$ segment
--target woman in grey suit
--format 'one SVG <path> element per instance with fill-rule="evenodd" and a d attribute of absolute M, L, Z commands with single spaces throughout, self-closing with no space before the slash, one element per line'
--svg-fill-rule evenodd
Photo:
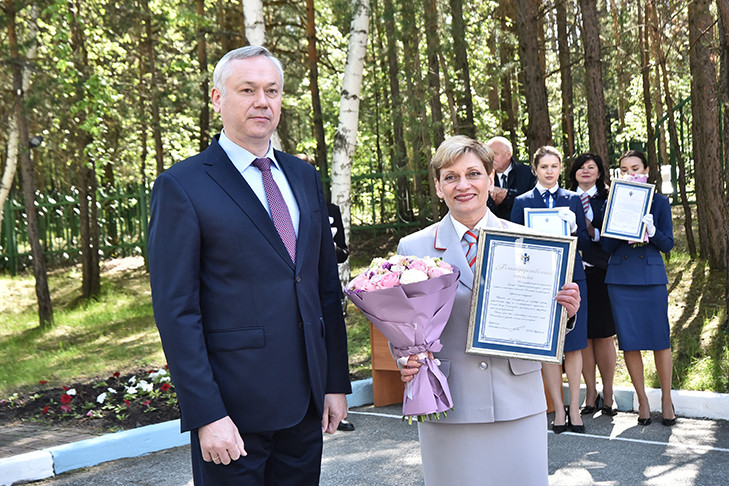
<path fill-rule="evenodd" d="M 487 206 L 489 194 L 493 187 L 493 151 L 483 144 L 464 136 L 456 136 L 443 141 L 431 162 L 438 196 L 446 203 L 449 213 L 439 222 L 402 239 L 398 247 L 398 254 L 440 257 L 462 270 L 452 312 L 441 338 L 443 349 L 436 355 L 447 378 L 454 402 L 454 410 L 441 420 L 418 424 L 425 485 L 466 484 L 499 484 L 548 485 L 546 404 L 539 362 L 514 359 L 468 355 L 464 353 L 473 283 L 473 272 L 468 263 L 474 260 L 462 238 L 475 229 L 485 227 L 508 228 L 524 228 L 493 216 Z M 566 307 L 570 316 L 575 314 L 579 306 L 579 291 L 575 283 L 567 283 L 555 298 Z M 410 381 L 420 365 L 412 355 L 401 371 L 403 382 Z"/>

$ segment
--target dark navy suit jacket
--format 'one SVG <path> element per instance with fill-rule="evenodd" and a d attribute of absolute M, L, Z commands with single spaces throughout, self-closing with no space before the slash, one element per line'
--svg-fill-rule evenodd
<path fill-rule="evenodd" d="M 609 254 L 603 250 L 600 242 L 590 241 L 589 245 L 582 251 L 582 257 L 585 262 L 603 269 L 607 269 Z M 605 204 L 606 199 L 596 196 L 590 198 L 590 203 L 593 213 L 593 219 L 592 224 L 594 228 L 601 231 L 604 218 Z"/>
<path fill-rule="evenodd" d="M 522 164 L 512 158 L 511 163 L 512 168 L 507 177 L 507 183 L 504 188 L 509 190 L 503 202 L 497 206 L 490 197 L 487 203 L 490 210 L 498 217 L 504 219 L 510 219 L 512 208 L 516 197 L 529 191 L 535 186 L 537 180 L 536 176 L 532 173 L 530 166 Z M 498 174 L 496 174 L 495 181 L 496 187 L 502 187 Z"/>
<path fill-rule="evenodd" d="M 320 415 L 323 411 L 324 393 L 350 393 L 346 338 L 335 252 L 324 198 L 316 169 L 296 157 L 276 151 L 275 156 L 290 185 L 301 213 L 295 266 L 263 205 L 219 145 L 216 137 L 206 150 L 171 167 L 157 178 L 152 192 L 149 249 L 150 274 L 155 317 L 179 401 L 182 431 L 191 430 L 229 415 L 242 433 L 276 430 L 299 424 L 313 400 Z"/>
<path fill-rule="evenodd" d="M 566 207 L 575 212 L 577 228 L 577 250 L 582 250 L 588 246 L 591 241 L 587 229 L 580 197 L 574 192 L 559 187 L 556 192 L 556 197 L 554 207 Z M 514 204 L 511 215 L 511 221 L 518 224 L 524 224 L 524 208 L 546 208 L 544 201 L 538 189 L 534 188 L 533 190 L 516 198 Z M 586 277 L 579 251 L 576 251 L 573 275 L 573 280 L 584 280 Z"/>
<path fill-rule="evenodd" d="M 661 194 L 654 194 L 650 212 L 653 216 L 656 232 L 647 245 L 633 246 L 626 241 L 605 237 L 601 237 L 602 248 L 610 254 L 609 262 L 605 280 L 605 284 L 634 285 L 655 285 L 668 284 L 667 276 L 663 259 L 661 252 L 667 253 L 672 249 L 674 244 L 672 220 L 669 199 Z"/>

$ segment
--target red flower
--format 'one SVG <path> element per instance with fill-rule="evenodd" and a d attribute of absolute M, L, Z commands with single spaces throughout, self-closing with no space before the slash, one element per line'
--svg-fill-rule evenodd
<path fill-rule="evenodd" d="M 117 377 L 116 378 L 120 377 L 120 372 L 117 371 L 113 373 L 113 377 Z"/>
<path fill-rule="evenodd" d="M 124 399 L 124 402 L 127 407 L 129 407 L 131 404 L 130 400 L 126 399 Z"/>
<path fill-rule="evenodd" d="M 149 400 L 147 400 L 143 402 L 143 405 L 149 407 L 151 405 L 151 401 Z"/>
<path fill-rule="evenodd" d="M 169 391 L 171 387 L 170 384 L 165 382 L 160 386 L 160 390 L 164 392 Z"/>
<path fill-rule="evenodd" d="M 46 384 L 49 382 L 46 380 L 39 380 L 39 384 Z"/>
<path fill-rule="evenodd" d="M 63 391 L 68 391 L 70 388 L 71 387 L 63 386 L 61 387 L 65 390 Z"/>
<path fill-rule="evenodd" d="M 70 413 L 72 411 L 72 407 L 69 405 L 61 405 L 61 410 L 66 413 Z"/>
<path fill-rule="evenodd" d="M 151 374 L 155 372 L 155 370 L 149 370 L 147 371 L 149 375 L 150 374 Z"/>
<path fill-rule="evenodd" d="M 167 371 L 169 369 L 167 364 L 166 363 L 164 367 Z"/>
<path fill-rule="evenodd" d="M 49 406 L 45 406 L 41 411 L 42 414 L 47 414 L 47 411 L 48 413 L 50 407 Z"/>
<path fill-rule="evenodd" d="M 61 403 L 65 404 L 69 404 L 71 402 L 72 398 L 72 396 L 67 394 L 63 394 L 61 398 Z"/>

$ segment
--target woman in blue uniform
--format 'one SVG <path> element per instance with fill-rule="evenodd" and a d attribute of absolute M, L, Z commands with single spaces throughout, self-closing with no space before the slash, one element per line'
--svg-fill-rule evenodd
<path fill-rule="evenodd" d="M 670 346 L 670 328 L 668 318 L 668 280 L 661 252 L 666 253 L 672 249 L 674 244 L 670 204 L 666 196 L 655 193 L 650 211 L 644 218 L 647 229 L 648 242 L 629 242 L 605 237 L 601 239 L 602 246 L 610 255 L 605 281 L 607 285 L 616 325 L 619 345 L 624 354 L 625 362 L 639 402 L 638 425 L 647 425 L 651 424 L 650 407 L 644 385 L 644 374 L 641 350 L 652 350 L 661 390 L 662 423 L 668 427 L 677 423 L 671 396 L 672 372 L 672 356 Z M 627 151 L 619 161 L 621 174 L 634 175 L 647 175 L 649 171 L 645 156 L 640 151 Z"/>
<path fill-rule="evenodd" d="M 532 169 L 538 180 L 534 189 L 516 198 L 511 212 L 511 221 L 518 224 L 525 224 L 524 208 L 563 208 L 558 215 L 569 224 L 572 234 L 578 236 L 578 250 L 588 247 L 590 241 L 584 217 L 577 217 L 578 214 L 584 214 L 579 196 L 575 193 L 559 187 L 559 180 L 562 164 L 561 154 L 553 146 L 539 147 L 533 156 Z M 569 430 L 583 434 L 585 430 L 580 413 L 580 401 L 579 397 L 582 362 L 581 350 L 587 347 L 587 299 L 582 299 L 573 330 L 566 336 L 564 348 L 565 357 L 564 364 L 569 386 L 569 413 L 565 411 L 562 387 L 562 366 L 557 364 L 543 364 L 543 370 L 546 384 L 554 403 L 555 415 L 552 429 L 556 434 Z M 575 258 L 573 281 L 579 285 L 581 295 L 587 295 L 586 278 L 579 252 Z"/>
<path fill-rule="evenodd" d="M 586 274 L 588 307 L 587 324 L 587 347 L 582 350 L 583 367 L 582 372 L 586 386 L 585 406 L 580 410 L 583 415 L 592 414 L 600 410 L 605 415 L 613 416 L 617 413 L 614 401 L 613 385 L 617 354 L 614 340 L 615 326 L 605 279 L 609 255 L 602 248 L 599 242 L 604 214 L 604 205 L 608 195 L 608 188 L 605 182 L 605 169 L 601 158 L 598 154 L 584 153 L 576 158 L 569 173 L 570 189 L 576 192 L 581 198 L 588 232 L 592 241 L 581 253 Z M 602 402 L 596 386 L 596 365 L 599 370 L 602 381 Z"/>

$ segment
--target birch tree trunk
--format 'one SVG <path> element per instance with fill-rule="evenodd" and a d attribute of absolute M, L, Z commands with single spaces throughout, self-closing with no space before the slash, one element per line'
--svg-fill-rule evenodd
<path fill-rule="evenodd" d="M 249 45 L 254 46 L 266 46 L 266 32 L 263 11 L 263 5 L 262 0 L 242 0 L 242 7 L 244 19 L 244 23 L 245 35 Z M 274 131 L 271 138 L 271 142 L 274 148 L 281 150 L 282 146 L 278 131 Z M 286 115 L 282 112 L 282 119 Z"/>
<path fill-rule="evenodd" d="M 5 167 L 0 184 L 0 228 L 3 222 L 5 203 L 9 196 L 17 169 L 18 158 L 19 132 L 18 121 L 14 113 L 10 113 L 8 117 L 8 140 L 7 155 Z M 30 87 L 30 71 L 27 67 L 36 59 L 37 49 L 37 40 L 38 26 L 37 21 L 39 14 L 39 9 L 37 5 L 31 6 L 31 19 L 28 29 L 28 50 L 25 55 L 26 62 L 22 65 L 22 88 L 23 92 L 27 92 Z"/>
<path fill-rule="evenodd" d="M 697 215 L 701 253 L 709 262 L 712 268 L 724 268 L 726 247 L 725 231 L 727 220 L 724 208 L 724 188 L 719 151 L 719 121 L 716 84 L 716 69 L 714 17 L 710 14 L 710 0 L 693 0 L 688 6 L 691 84 L 692 118 Z"/>
<path fill-rule="evenodd" d="M 243 0 L 242 5 L 244 18 L 245 32 L 248 43 L 253 46 L 263 46 L 266 44 L 265 25 L 263 13 L 263 5 L 262 0 Z"/>
<path fill-rule="evenodd" d="M 350 206 L 352 158 L 356 145 L 360 98 L 362 83 L 364 62 L 366 54 L 370 5 L 368 0 L 352 0 L 353 19 L 351 23 L 347 60 L 344 73 L 339 112 L 339 122 L 334 140 L 332 162 L 332 197 L 331 202 L 339 206 L 341 211 L 346 240 L 350 241 L 351 210 Z M 343 281 L 349 281 L 349 260 L 342 265 L 340 276 Z"/>

